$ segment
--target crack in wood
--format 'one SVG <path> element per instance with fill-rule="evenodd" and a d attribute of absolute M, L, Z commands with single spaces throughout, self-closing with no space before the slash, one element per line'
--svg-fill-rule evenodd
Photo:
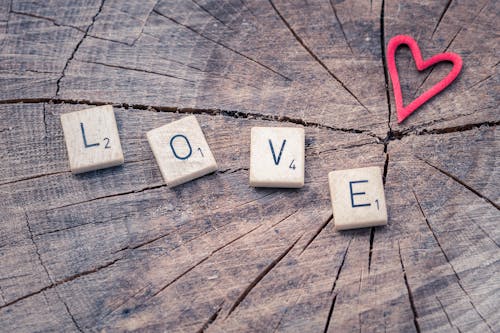
<path fill-rule="evenodd" d="M 128 246 L 124 248 L 115 252 L 120 252 L 126 250 L 135 250 L 143 247 L 147 245 L 151 244 L 172 234 L 174 232 L 170 231 L 169 232 L 161 235 L 152 239 L 133 246 Z M 213 230 L 207 231 L 196 236 L 170 249 L 170 251 L 173 251 L 200 238 L 218 229 L 211 229 Z M 223 246 L 227 246 L 259 228 L 262 227 L 263 223 L 253 228 L 227 243 Z M 218 228 L 219 229 L 224 227 L 232 223 L 232 221 L 219 226 Z"/>
<path fill-rule="evenodd" d="M 297 238 L 287 249 L 271 262 L 243 291 L 238 297 L 233 304 L 229 310 L 225 318 L 226 320 L 233 312 L 241 303 L 258 283 L 277 265 L 278 265 L 283 258 L 288 254 L 301 238 L 303 234 Z"/>
<path fill-rule="evenodd" d="M 500 248 L 500 244 L 492 237 L 486 232 L 481 225 L 476 222 L 474 218 L 468 215 L 468 212 L 465 212 L 465 213 L 470 220 L 471 221 L 472 221 L 477 228 L 493 243 L 498 247 Z"/>
<path fill-rule="evenodd" d="M 38 245 L 35 241 L 29 220 L 27 212 L 23 209 L 26 224 L 31 241 L 35 248 L 35 250 L 38 260 L 40 264 L 44 270 L 50 282 L 53 284 L 53 281 L 51 275 L 50 275 L 48 270 L 41 258 L 41 255 L 39 250 Z"/>
<path fill-rule="evenodd" d="M 38 245 L 35 241 L 27 213 L 23 208 L 24 215 L 30 238 L 35 248 L 36 253 L 38 260 L 40 264 L 43 268 L 51 284 L 51 285 L 55 285 L 54 281 L 41 257 L 41 256 Z M 59 294 L 57 290 L 55 290 L 55 292 L 58 298 L 64 306 L 68 315 L 69 315 L 74 325 L 77 329 L 78 331 L 83 332 L 81 328 L 75 319 L 69 308 L 67 304 L 62 298 Z M 4 307 L 6 306 L 8 305 L 4 305 Z"/>
<path fill-rule="evenodd" d="M 436 65 L 433 66 L 435 67 L 432 67 L 424 79 L 413 93 L 412 95 L 415 99 L 417 94 L 420 90 L 421 88 L 422 87 L 433 72 Z"/>
<path fill-rule="evenodd" d="M 243 0 L 239 0 L 239 1 L 245 9 L 246 10 L 252 15 L 254 19 L 257 19 L 257 17 L 253 12 L 246 4 Z"/>
<path fill-rule="evenodd" d="M 7 15 L 6 25 L 5 32 L 8 32 L 9 30 L 9 24 L 12 11 L 13 7 L 13 0 L 10 0 L 9 7 L 9 11 Z"/>
<path fill-rule="evenodd" d="M 180 245 L 174 247 L 169 251 L 173 251 L 178 248 L 185 245 L 190 243 L 201 237 L 205 236 L 214 231 L 224 227 L 234 222 L 229 222 L 220 226 L 216 229 L 213 229 L 203 233 L 190 239 L 186 242 L 180 244 Z M 225 247 L 239 240 L 245 236 L 253 232 L 263 226 L 263 224 L 260 224 L 245 232 L 224 245 L 223 247 Z M 136 248 L 142 247 L 142 245 L 138 247 L 135 246 L 131 248 L 133 249 L 137 249 Z M 150 243 L 149 241 L 148 244 Z"/>
<path fill-rule="evenodd" d="M 218 248 L 214 250 L 207 256 L 185 271 L 162 287 L 150 297 L 143 302 L 145 302 L 149 299 L 153 298 L 159 294 L 171 285 L 187 274 L 191 271 L 196 267 L 208 260 L 212 255 L 233 243 L 241 239 L 256 230 L 263 226 L 261 224 L 242 234 L 229 242 Z M 167 235 L 163 235 L 153 240 L 138 245 L 133 247 L 127 247 L 120 250 L 116 252 L 118 252 L 129 249 L 136 249 L 153 242 L 157 240 L 166 236 Z M 108 313 L 104 318 L 106 318 L 110 315 L 118 310 L 122 306 L 127 303 L 130 299 L 134 298 L 140 291 L 135 294 L 130 298 L 121 303 L 118 307 Z M 303 235 L 303 233 L 292 245 L 286 253 L 288 253 L 295 244 L 300 240 Z M 190 240 L 188 243 L 201 236 L 210 232 L 207 232 Z M 275 263 L 264 275 L 268 273 L 277 263 Z M 185 244 L 185 243 L 174 248 L 173 250 Z M 240 302 L 245 298 L 243 297 Z M 225 317 L 227 318 L 230 313 Z M 264 277 L 262 275 L 261 279 Z M 259 283 L 257 281 L 255 284 Z M 249 290 L 247 294 L 251 291 Z"/>
<path fill-rule="evenodd" d="M 2 183 L 0 183 L 0 186 L 8 185 L 23 181 L 34 180 L 40 178 L 49 176 L 65 174 L 70 173 L 70 171 L 68 170 L 66 171 L 60 171 L 49 173 L 47 173 L 31 176 L 15 180 Z"/>
<path fill-rule="evenodd" d="M 333 219 L 333 214 L 331 214 L 328 219 L 324 222 L 322 224 L 316 231 L 313 235 L 306 243 L 299 254 L 299 257 L 305 251 L 316 238 Z"/>
<path fill-rule="evenodd" d="M 338 269 L 331 289 L 330 294 L 333 294 L 335 290 L 337 282 L 339 278 L 345 262 L 349 248 L 353 239 L 354 239 L 354 234 L 349 241 L 344 252 L 341 263 Z M 325 326 L 324 333 L 327 333 L 329 328 L 330 323 L 333 313 L 336 300 L 338 294 L 335 294 L 333 298 L 327 318 Z"/>
<path fill-rule="evenodd" d="M 329 310 L 329 311 L 326 322 L 324 330 L 324 333 L 327 333 L 328 331 L 331 319 L 332 318 L 335 305 L 337 297 L 337 295 L 336 293 L 332 300 Z"/>
<path fill-rule="evenodd" d="M 442 247 L 434 231 L 430 225 L 430 223 L 427 217 L 424 212 L 416 193 L 412 187 L 412 191 L 417 203 L 417 205 L 422 215 L 438 246 L 440 250 L 444 256 L 446 261 L 452 270 L 457 280 L 457 284 L 467 297 L 469 302 L 475 311 L 478 315 L 488 327 L 492 333 L 494 331 L 490 325 L 483 316 L 478 310 L 473 302 L 471 297 L 462 284 L 461 280 L 458 274 L 446 253 Z M 403 264 L 400 251 L 401 264 Z M 406 277 L 405 278 L 405 282 L 407 282 Z M 408 289 L 410 287 L 407 285 Z M 399 247 L 399 240 L 398 245 Z"/>
<path fill-rule="evenodd" d="M 72 172 L 69 170 L 66 170 L 62 171 L 58 171 L 46 173 L 39 174 L 27 177 L 9 181 L 4 183 L 0 183 L 0 187 L 7 185 L 15 184 L 19 182 L 34 180 L 45 177 L 47 177 L 55 175 L 60 175 L 69 174 Z M 129 165 L 138 163 L 147 162 L 152 162 L 152 160 L 150 159 L 144 159 L 142 160 L 125 161 L 125 164 Z M 61 207 L 55 207 L 57 208 L 53 208 L 46 210 L 48 211 L 59 208 Z M 87 201 L 82 201 L 84 202 L 79 202 L 81 203 L 85 203 Z M 75 203 L 75 204 L 79 204 L 80 203 Z"/>
<path fill-rule="evenodd" d="M 208 328 L 217 318 L 219 314 L 223 307 L 224 301 L 217 307 L 217 309 L 207 320 L 203 325 L 197 332 L 197 333 L 201 333 L 205 332 Z"/>
<path fill-rule="evenodd" d="M 277 193 L 278 191 L 276 190 L 274 190 L 262 196 L 255 199 L 249 200 L 251 201 L 247 201 L 243 203 L 242 203 L 230 208 L 231 209 L 235 209 L 252 203 L 258 201 L 262 200 L 262 199 L 273 195 Z"/>
<path fill-rule="evenodd" d="M 39 233 L 34 234 L 34 236 L 43 236 L 53 234 L 70 230 L 90 225 L 98 225 L 120 220 L 124 218 L 124 215 L 119 217 L 105 220 L 93 221 L 83 223 L 66 227 L 54 230 L 47 231 Z M 116 251 L 112 253 L 116 253 L 121 251 Z"/>
<path fill-rule="evenodd" d="M 291 308 L 293 308 L 297 303 L 301 297 L 303 295 L 299 295 L 293 304 L 285 309 L 280 317 L 279 321 L 278 322 L 275 326 L 273 330 L 273 333 L 276 333 L 278 330 L 285 316 Z"/>
<path fill-rule="evenodd" d="M 386 183 L 389 165 L 389 159 L 388 146 L 390 141 L 388 140 L 384 140 L 384 150 L 385 158 L 383 172 L 382 178 L 383 182 L 383 186 L 385 187 Z M 369 246 L 368 259 L 368 274 L 370 273 L 371 267 L 374 240 L 375 232 L 376 231 L 375 227 L 371 227 L 370 230 Z"/>
<path fill-rule="evenodd" d="M 107 195 L 96 197 L 89 200 L 88 200 L 72 203 L 65 205 L 54 207 L 51 208 L 45 211 L 51 211 L 63 208 L 71 207 L 76 205 L 85 204 L 104 199 L 106 199 L 118 197 L 131 194 L 140 193 L 151 190 L 153 190 L 165 187 L 168 185 L 162 184 L 160 185 L 150 186 L 144 187 L 140 189 L 123 192 Z"/>
<path fill-rule="evenodd" d="M 418 198 L 414 189 L 412 187 L 412 191 L 417 204 L 419 210 L 422 215 L 427 226 L 438 246 L 443 255 L 444 255 L 445 259 L 452 270 L 457 280 L 461 280 L 450 260 L 446 253 L 442 247 L 441 244 L 438 239 L 437 236 L 432 228 L 428 219 L 424 212 L 420 202 Z"/>
<path fill-rule="evenodd" d="M 491 74 L 480 80 L 476 82 L 470 86 L 466 88 L 467 91 L 480 84 L 485 81 L 489 80 L 491 78 L 498 73 L 494 73 L 492 74 Z"/>
<path fill-rule="evenodd" d="M 375 233 L 375 228 L 371 226 L 370 231 L 369 245 L 368 258 L 368 273 L 370 273 L 372 257 L 373 250 L 373 246 Z"/>
<path fill-rule="evenodd" d="M 172 234 L 172 231 L 168 231 L 170 232 L 165 233 L 153 238 L 135 245 L 133 246 L 128 246 L 117 251 L 115 252 L 121 252 L 127 250 L 135 250 L 143 247 L 153 243 L 166 237 Z"/>
<path fill-rule="evenodd" d="M 157 291 L 145 300 L 144 299 L 143 303 L 156 296 L 166 289 L 171 285 L 187 274 L 195 268 L 207 260 L 213 255 L 231 244 L 241 239 L 262 226 L 261 224 L 257 226 L 226 243 L 220 247 L 214 250 L 207 256 L 185 271 L 163 286 Z M 120 309 L 124 305 L 133 299 L 147 287 L 147 286 L 141 288 L 133 295 L 122 302 L 116 307 L 112 310 L 107 313 L 103 318 L 103 320 L 111 315 Z M 168 235 L 167 234 L 141 244 L 131 247 L 126 247 L 116 252 L 123 251 L 129 249 L 134 250 L 142 247 L 155 241 Z M 188 243 L 201 236 L 198 236 L 185 243 L 182 244 L 172 249 L 173 250 Z M 203 234 L 210 233 L 208 232 Z"/>
<path fill-rule="evenodd" d="M 335 290 L 337 282 L 340 276 L 342 270 L 344 266 L 345 260 L 347 256 L 348 251 L 352 241 L 354 238 L 354 234 L 349 241 L 343 254 L 341 264 L 340 264 L 338 269 L 331 289 L 330 294 L 333 294 Z M 336 300 L 338 294 L 335 294 L 333 298 L 327 318 L 325 326 L 324 333 L 327 333 L 329 328 L 330 323 L 333 313 Z"/>
<path fill-rule="evenodd" d="M 281 223 L 288 220 L 291 217 L 295 215 L 301 211 L 301 209 L 299 209 L 289 214 L 283 218 L 281 219 L 277 222 L 273 224 L 265 230 L 264 231 L 264 232 L 269 231 L 269 230 L 274 228 Z"/>
<path fill-rule="evenodd" d="M 337 22 L 339 23 L 339 26 L 343 36 L 350 51 L 353 56 L 354 54 L 354 53 L 348 40 L 344 30 L 343 25 L 338 16 L 337 13 L 336 9 L 334 5 L 333 0 L 329 0 L 329 3 L 331 7 Z"/>
<path fill-rule="evenodd" d="M 144 20 L 139 33 L 130 44 L 126 43 L 127 45 L 133 47 L 140 38 L 144 32 L 145 27 L 147 22 L 149 18 L 153 12 L 154 9 L 158 4 L 160 0 L 157 0 L 153 6 L 152 5 L 151 9 Z"/>
<path fill-rule="evenodd" d="M 487 202 L 493 206 L 498 210 L 500 210 L 500 206 L 495 203 L 495 202 L 479 192 L 466 183 L 450 173 L 444 170 L 417 156 L 414 156 L 418 159 L 433 168 L 449 178 L 450 178 L 470 191 Z"/>
<path fill-rule="evenodd" d="M 385 187 L 386 183 L 387 177 L 389 165 L 389 153 L 387 152 L 388 146 L 388 141 L 384 146 L 385 159 L 384 163 L 383 174 L 382 181 L 383 179 L 383 184 Z"/>
<path fill-rule="evenodd" d="M 443 52 L 446 52 L 451 46 L 455 40 L 458 35 L 462 32 L 463 28 L 460 28 L 452 38 L 445 48 Z M 432 73 L 432 70 L 431 71 Z"/>
<path fill-rule="evenodd" d="M 85 33 L 85 30 L 80 28 L 76 26 L 58 23 L 57 20 L 52 18 L 31 13 L 15 11 L 10 11 L 13 13 L 19 15 L 26 16 L 51 22 L 54 25 L 58 27 L 62 27 L 74 29 L 83 33 Z M 88 33 L 87 36 L 93 38 L 114 43 L 116 43 L 132 47 L 135 43 L 138 38 L 138 36 L 133 43 L 129 43 L 117 40 L 102 37 Z M 27 70 L 23 69 L 23 71 L 52 74 L 61 74 L 57 72 L 46 72 L 31 70 Z"/>
<path fill-rule="evenodd" d="M 64 279 L 54 282 L 50 284 L 33 292 L 26 294 L 11 301 L 7 303 L 0 307 L 2 309 L 17 303 L 28 298 L 39 294 L 44 292 L 44 291 L 52 289 L 60 285 L 70 282 L 74 280 L 97 272 L 101 270 L 109 267 L 114 264 L 120 260 L 125 259 L 122 257 L 114 260 L 105 264 L 89 270 L 76 274 Z"/>
<path fill-rule="evenodd" d="M 15 275 L 3 277 L 0 278 L 0 281 L 5 281 L 18 278 L 22 277 L 31 276 L 31 274 L 18 274 L 20 275 Z"/>
<path fill-rule="evenodd" d="M 488 122 L 474 123 L 457 126 L 433 129 L 429 130 L 424 128 L 425 129 L 419 129 L 419 127 L 412 127 L 406 130 L 400 131 L 392 131 L 392 137 L 389 138 L 389 140 L 399 140 L 405 137 L 414 135 L 418 136 L 427 135 L 437 135 L 454 133 L 458 133 L 481 128 L 482 127 L 495 127 L 500 124 L 500 120 L 495 122 Z M 459 117 L 473 115 L 477 110 L 465 115 L 460 115 Z M 453 120 L 457 118 L 449 118 L 447 119 L 443 119 L 444 121 Z"/>
<path fill-rule="evenodd" d="M 166 233 L 154 238 L 138 244 L 133 246 L 128 246 L 118 250 L 113 253 L 121 252 L 127 250 L 134 250 L 138 249 L 155 242 L 166 237 L 167 236 L 172 234 L 174 232 L 170 231 Z M 216 229 L 213 229 L 202 233 L 182 243 L 181 244 L 170 249 L 172 251 L 180 247 L 190 243 L 197 239 L 206 235 L 214 231 L 224 227 L 234 222 L 230 221 L 220 226 Z M 246 232 L 240 236 L 225 244 L 226 246 L 236 241 L 257 229 L 263 226 L 265 224 L 261 224 L 257 226 Z M 276 192 L 273 192 L 258 199 L 249 202 L 254 202 L 266 197 L 271 194 L 273 194 Z M 283 221 L 283 220 L 277 223 L 277 224 Z M 250 203 L 248 202 L 243 205 Z M 238 207 L 243 206 L 239 205 Z"/>
<path fill-rule="evenodd" d="M 64 306 L 67 313 L 70 317 L 74 325 L 77 329 L 78 331 L 83 333 L 84 332 L 69 309 L 69 308 L 66 302 L 62 300 L 62 299 L 57 291 L 56 290 L 56 294 Z"/>
<path fill-rule="evenodd" d="M 417 318 L 418 318 L 418 316 L 415 305 L 413 296 L 408 280 L 404 263 L 401 254 L 401 252 L 400 243 L 398 239 L 398 250 L 401 267 L 402 268 L 403 276 L 408 295 L 409 300 L 411 309 L 413 314 L 413 320 L 415 328 L 417 332 L 418 333 L 422 332 L 421 331 Z"/>
<path fill-rule="evenodd" d="M 6 300 L 4 296 L 3 290 L 0 284 L 0 298 L 2 301 L 2 305 L 6 303 Z"/>
<path fill-rule="evenodd" d="M 17 15 L 25 16 L 38 19 L 44 20 L 50 22 L 54 25 L 60 27 L 65 27 L 77 30 L 83 33 L 86 31 L 76 26 L 62 24 L 57 22 L 57 20 L 52 18 L 35 14 L 26 12 L 23 12 L 12 10 L 10 12 Z"/>
<path fill-rule="evenodd" d="M 44 140 L 47 141 L 48 135 L 48 125 L 46 117 L 47 114 L 46 105 L 47 104 L 43 103 L 43 112 L 42 114 L 43 118 L 44 134 Z"/>
<path fill-rule="evenodd" d="M 387 63 L 385 45 L 385 0 L 382 0 L 381 4 L 380 21 L 380 34 L 381 56 L 382 64 L 384 76 L 386 96 L 388 112 L 388 119 L 387 123 L 389 130 L 388 137 L 392 134 L 391 121 L 391 102 L 389 88 L 389 77 L 387 67 Z"/>
<path fill-rule="evenodd" d="M 399 139 L 404 136 L 408 136 L 412 134 L 418 135 L 422 135 L 429 134 L 432 130 L 432 134 L 442 134 L 469 130 L 476 127 L 483 125 L 487 125 L 489 123 L 475 124 L 474 123 L 470 124 L 460 125 L 455 127 L 428 129 L 426 127 L 459 119 L 463 117 L 467 117 L 473 115 L 478 112 L 490 109 L 490 107 L 485 107 L 477 109 L 467 113 L 463 113 L 449 117 L 443 117 L 426 122 L 411 126 L 403 130 L 396 130 L 392 131 L 392 135 L 391 139 Z"/>
<path fill-rule="evenodd" d="M 249 171 L 249 169 L 247 168 L 239 168 L 235 169 L 229 168 L 228 169 L 220 170 L 221 171 L 216 171 L 215 174 L 232 174 L 237 173 L 243 171 Z"/>
<path fill-rule="evenodd" d="M 345 150 L 355 148 L 363 147 L 368 145 L 379 144 L 383 144 L 383 143 L 380 139 L 376 138 L 378 139 L 375 141 L 366 142 L 358 144 L 348 145 L 341 145 L 335 148 L 328 149 L 322 150 L 317 153 L 318 155 L 319 156 L 323 154 L 341 150 Z"/>
<path fill-rule="evenodd" d="M 448 0 L 443 10 L 440 15 L 438 20 L 435 26 L 431 35 L 431 40 L 432 40 L 434 35 L 438 28 L 442 20 L 449 8 L 452 2 L 452 0 Z"/>
<path fill-rule="evenodd" d="M 279 76 L 285 80 L 290 82 L 294 80 L 282 74 L 268 66 L 260 62 L 241 52 L 228 46 L 221 42 L 205 35 L 193 28 L 187 25 L 183 24 L 172 18 L 166 15 L 155 9 L 154 8 L 153 12 L 160 16 L 161 16 L 171 21 L 176 24 L 181 26 L 206 39 L 238 55 L 243 57 L 248 60 L 270 71 Z"/>
<path fill-rule="evenodd" d="M 0 73 L 6 73 L 11 74 L 20 75 L 20 73 L 24 73 L 26 72 L 30 73 L 43 74 L 59 74 L 59 72 L 45 71 L 31 69 L 27 69 L 23 68 L 24 69 L 14 69 L 0 70 Z"/>
<path fill-rule="evenodd" d="M 330 293 L 331 295 L 335 291 L 336 285 L 339 278 L 345 262 L 349 248 L 353 239 L 354 239 L 354 234 L 349 241 L 343 254 L 341 264 L 340 264 L 335 277 Z"/>
<path fill-rule="evenodd" d="M 61 81 L 65 76 L 66 71 L 69 64 L 73 59 L 80 46 L 84 40 L 87 36 L 91 28 L 94 24 L 97 17 L 102 10 L 105 0 L 102 0 L 97 12 L 93 17 L 90 24 L 89 25 L 85 31 L 84 34 L 80 40 L 76 45 L 73 51 L 64 66 L 60 77 L 59 78 L 56 83 L 56 91 L 55 96 L 59 95 Z"/>
<path fill-rule="evenodd" d="M 224 116 L 237 119 L 248 119 L 297 124 L 305 127 L 316 128 L 348 133 L 359 134 L 363 134 L 377 139 L 381 143 L 394 140 L 399 140 L 404 137 L 416 135 L 443 134 L 466 131 L 483 126 L 496 126 L 500 124 L 500 121 L 490 122 L 475 123 L 439 129 L 421 129 L 419 132 L 411 133 L 420 127 L 410 127 L 409 129 L 400 131 L 394 130 L 389 131 L 385 138 L 381 138 L 369 130 L 365 130 L 353 128 L 336 127 L 314 122 L 310 122 L 299 118 L 293 118 L 285 116 L 269 115 L 264 114 L 231 110 L 208 108 L 182 108 L 170 106 L 160 106 L 141 104 L 115 103 L 108 101 L 98 101 L 50 98 L 35 98 L 29 99 L 25 98 L 23 99 L 14 99 L 0 100 L 0 105 L 13 104 L 29 104 L 46 103 L 58 105 L 60 104 L 83 105 L 93 106 L 112 105 L 117 108 L 122 108 L 126 110 L 133 109 L 156 112 L 166 112 L 184 114 L 194 114 L 218 116 Z M 434 121 L 428 124 L 436 124 Z"/>
<path fill-rule="evenodd" d="M 456 329 L 459 333 L 461 333 L 460 329 L 453 324 L 444 306 L 438 297 L 437 295 L 436 298 L 436 299 L 440 305 L 441 308 L 446 317 L 448 322 L 451 327 L 452 328 Z"/>
<path fill-rule="evenodd" d="M 190 272 L 195 268 L 200 265 L 206 261 L 215 254 L 226 247 L 247 235 L 254 230 L 258 228 L 259 227 L 257 227 L 241 235 L 229 242 L 218 248 L 214 250 L 207 256 L 202 259 L 193 266 L 192 266 L 188 269 L 166 284 L 160 288 L 157 292 L 153 293 L 149 299 L 156 297 L 158 295 L 166 289 L 171 285 Z"/>
<path fill-rule="evenodd" d="M 288 29 L 297 41 L 309 54 L 331 77 L 341 85 L 343 89 L 347 91 L 367 112 L 371 113 L 370 111 L 359 99 L 325 64 L 305 43 L 302 39 L 295 31 L 290 24 L 279 11 L 275 5 L 272 0 L 268 0 L 274 10 L 278 16 Z"/>
<path fill-rule="evenodd" d="M 122 69 L 128 71 L 132 71 L 146 73 L 161 76 L 180 80 L 188 82 L 195 84 L 196 82 L 192 80 L 187 79 L 173 75 L 165 73 L 156 72 L 138 68 L 135 68 L 119 65 L 110 64 L 94 61 L 77 60 L 80 62 L 99 65 L 111 68 Z"/>
<path fill-rule="evenodd" d="M 174 59 L 158 56 L 158 58 L 164 60 L 178 64 L 202 73 L 210 75 L 215 77 L 218 78 L 226 80 L 242 85 L 258 90 L 261 90 L 262 87 L 252 84 L 243 80 L 234 79 L 229 76 L 214 72 L 202 69 L 192 65 L 184 63 L 180 61 Z M 159 38 L 153 35 L 147 33 L 143 33 L 143 34 L 161 41 Z"/>
<path fill-rule="evenodd" d="M 246 80 L 240 80 L 231 78 L 230 76 L 214 72 L 197 67 L 174 59 L 163 57 L 158 55 L 157 57 L 160 59 L 165 60 L 169 62 L 175 63 L 186 67 L 202 73 L 214 76 L 214 77 L 219 78 L 233 82 L 237 83 L 237 84 L 246 86 L 254 89 L 261 90 L 261 87 L 258 86 L 245 81 Z M 155 39 L 161 42 L 161 39 L 156 36 L 143 32 L 143 34 Z"/>
<path fill-rule="evenodd" d="M 152 285 L 148 284 L 147 284 L 137 290 L 134 294 L 118 304 L 117 306 L 113 307 L 112 306 L 113 304 L 109 305 L 112 309 L 107 312 L 100 320 L 101 323 L 105 322 L 106 317 L 107 318 L 123 307 L 129 300 L 133 299 L 138 295 L 144 291 L 146 289 Z"/>
<path fill-rule="evenodd" d="M 191 0 L 195 5 L 210 16 L 216 20 L 220 23 L 227 28 L 232 31 L 235 31 L 220 19 L 210 12 L 208 9 L 201 5 L 195 0 Z"/>

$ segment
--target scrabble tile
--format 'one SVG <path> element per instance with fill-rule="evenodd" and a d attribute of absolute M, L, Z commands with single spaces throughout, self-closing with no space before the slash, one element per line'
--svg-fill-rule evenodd
<path fill-rule="evenodd" d="M 119 165 L 123 164 L 124 159 L 113 109 L 111 105 L 106 105 L 61 115 L 61 121 L 70 164 L 71 171 L 75 174 Z"/>
<path fill-rule="evenodd" d="M 254 187 L 270 187 L 293 188 L 301 188 L 304 184 L 305 140 L 304 128 L 280 127 L 253 127 L 251 130 L 250 178 L 250 185 Z"/>
<path fill-rule="evenodd" d="M 217 165 L 200 126 L 195 116 L 189 116 L 147 132 L 147 138 L 166 184 L 170 187 L 176 186 L 215 171 L 217 170 Z"/>
<path fill-rule="evenodd" d="M 329 173 L 329 181 L 333 212 L 335 224 L 335 229 L 340 230 L 383 225 L 387 225 L 387 211 L 383 186 L 381 169 L 378 167 L 369 167 L 364 168 L 334 171 Z"/>

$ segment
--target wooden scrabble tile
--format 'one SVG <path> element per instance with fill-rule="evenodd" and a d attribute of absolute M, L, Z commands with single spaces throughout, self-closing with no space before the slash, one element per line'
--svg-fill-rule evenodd
<path fill-rule="evenodd" d="M 329 182 L 335 225 L 335 229 L 340 230 L 383 225 L 387 225 L 387 211 L 384 192 L 381 169 L 378 167 L 368 167 L 364 168 L 334 171 L 329 173 Z"/>
<path fill-rule="evenodd" d="M 250 181 L 250 185 L 254 187 L 268 187 L 299 188 L 304 185 L 305 139 L 304 128 L 280 127 L 252 127 L 251 132 Z"/>
<path fill-rule="evenodd" d="M 152 130 L 147 133 L 148 140 L 161 172 L 167 186 L 172 187 L 189 181 L 217 170 L 217 165 L 200 126 L 195 116 L 189 116 Z"/>
<path fill-rule="evenodd" d="M 75 174 L 124 164 L 124 159 L 113 109 L 111 105 L 101 106 L 61 115 L 61 121 L 70 164 L 71 171 Z"/>

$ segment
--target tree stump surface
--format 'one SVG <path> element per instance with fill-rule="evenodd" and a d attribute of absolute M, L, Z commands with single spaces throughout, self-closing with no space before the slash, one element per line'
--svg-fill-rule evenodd
<path fill-rule="evenodd" d="M 45 331 L 292 332 L 500 332 L 500 176 L 498 51 L 500 2 L 496 1 L 280 0 L 60 1 L 0 0 L 0 331 Z M 406 33 L 418 41 L 424 58 L 446 51 L 458 52 L 465 62 L 461 75 L 451 86 L 401 123 L 397 124 L 392 89 L 385 68 L 385 48 L 390 37 Z M 146 131 L 187 115 L 196 114 L 220 167 L 217 172 L 172 189 L 165 186 L 146 139 Z M 63 113 L 113 103 L 125 157 L 125 165 L 75 176 L 70 173 L 59 116 Z M 250 129 L 254 126 L 304 126 L 306 133 L 306 185 L 300 189 L 253 189 L 248 183 Z M 388 226 L 341 232 L 334 231 L 327 175 L 330 170 L 376 165 L 383 169 L 389 217 Z M 406 103 L 436 83 L 452 68 L 448 63 L 418 73 L 408 48 L 400 48 L 396 56 Z"/>

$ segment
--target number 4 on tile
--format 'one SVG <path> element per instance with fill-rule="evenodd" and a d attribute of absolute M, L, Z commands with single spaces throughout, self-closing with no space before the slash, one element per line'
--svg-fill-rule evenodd
<path fill-rule="evenodd" d="M 254 187 L 281 187 L 296 188 L 304 186 L 305 137 L 303 128 L 279 127 L 254 127 L 251 131 L 250 181 L 250 185 Z"/>

